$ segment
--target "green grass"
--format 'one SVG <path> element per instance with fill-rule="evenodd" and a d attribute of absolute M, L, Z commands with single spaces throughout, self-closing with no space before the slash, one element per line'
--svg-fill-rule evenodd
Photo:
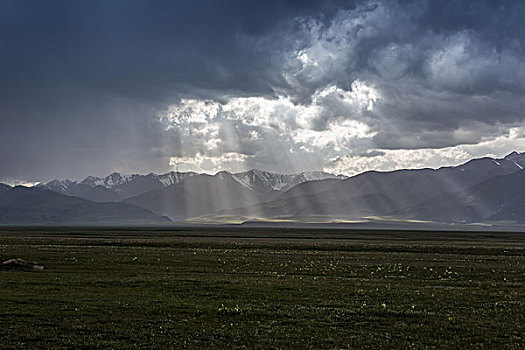
<path fill-rule="evenodd" d="M 55 349 L 274 348 L 325 349 L 358 348 L 523 348 L 525 344 L 525 239 L 522 234 L 474 234 L 359 232 L 269 231 L 212 231 L 202 232 L 79 230 L 63 230 L 10 230 L 0 231 L 0 252 L 4 259 L 17 257 L 47 265 L 47 270 L 31 272 L 0 271 L 0 337 L 2 349 Z"/>

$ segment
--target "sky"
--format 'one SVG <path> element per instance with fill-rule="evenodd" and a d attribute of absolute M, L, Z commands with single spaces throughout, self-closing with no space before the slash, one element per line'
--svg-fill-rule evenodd
<path fill-rule="evenodd" d="M 235 172 L 255 168 L 283 173 L 317 170 L 350 175 L 373 169 L 386 170 L 454 165 L 481 156 L 501 157 L 512 151 L 525 152 L 525 3 L 517 1 L 386 1 L 200 0 L 156 1 L 114 0 L 108 1 L 0 0 L 0 182 L 23 183 L 67 178 L 80 180 L 89 175 L 103 176 L 115 171 L 126 173 L 160 173 L 189 170 L 212 173 L 222 170 Z"/>

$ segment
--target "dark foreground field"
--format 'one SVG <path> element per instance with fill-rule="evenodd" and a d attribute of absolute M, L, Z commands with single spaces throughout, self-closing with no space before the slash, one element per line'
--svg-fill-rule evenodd
<path fill-rule="evenodd" d="M 45 265 L 47 269 L 40 271 L 0 271 L 0 349 L 70 348 L 75 349 L 152 348 L 295 348 L 299 349 L 358 348 L 525 348 L 525 233 L 356 232 L 280 230 L 134 231 L 126 230 L 4 229 L 0 234 L 0 252 L 3 260 L 18 257 Z"/>

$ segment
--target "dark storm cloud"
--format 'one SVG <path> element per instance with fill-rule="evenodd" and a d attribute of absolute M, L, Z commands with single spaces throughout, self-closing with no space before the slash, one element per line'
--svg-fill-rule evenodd
<path fill-rule="evenodd" d="M 417 2 L 381 1 L 362 1 L 350 10 L 341 10 L 328 20 L 314 16 L 295 20 L 288 27 L 280 28 L 271 37 L 260 42 L 275 55 L 275 61 L 287 61 L 290 51 L 302 51 L 317 53 L 323 64 L 319 73 L 312 69 L 301 69 L 298 61 L 287 62 L 297 85 L 289 92 L 300 100 L 307 99 L 318 86 L 333 81 L 343 88 L 349 88 L 351 80 L 369 74 L 366 78 L 393 81 L 409 77 L 416 79 L 434 89 L 453 90 L 466 93 L 484 93 L 499 89 L 510 90 L 523 90 L 523 82 L 521 78 L 524 32 L 521 21 L 525 8 L 510 1 L 421 1 Z M 461 73 L 458 77 L 444 75 L 431 69 L 447 69 L 447 64 Z M 520 76 L 512 75 L 519 69 Z M 471 73 L 468 80 L 464 77 Z M 453 52 L 455 48 L 462 52 Z"/>
<path fill-rule="evenodd" d="M 525 12 L 523 5 L 508 1 L 492 2 L 475 1 L 469 2 L 438 1 L 420 2 L 360 2 L 355 9 L 338 12 L 328 23 L 312 18 L 298 23 L 286 38 L 295 44 L 292 51 L 299 53 L 296 59 L 289 60 L 286 75 L 289 86 L 285 90 L 297 101 L 307 103 L 316 90 L 328 84 L 334 84 L 345 90 L 350 90 L 352 81 L 358 80 L 374 86 L 382 95 L 373 112 L 348 117 L 366 121 L 378 134 L 375 138 L 376 146 L 383 148 L 435 148 L 478 143 L 483 138 L 502 132 L 501 123 L 512 127 L 524 122 L 523 95 L 525 89 L 524 38 L 524 27 L 521 21 Z M 314 128 L 324 128 L 332 118 L 340 118 L 337 102 L 324 106 L 326 111 L 315 122 Z M 290 56 L 290 51 L 277 51 L 281 61 Z M 472 126 L 477 132 L 463 130 Z"/>
<path fill-rule="evenodd" d="M 100 175 L 116 170 L 127 172 L 168 171 L 170 157 L 233 152 L 247 156 L 246 165 L 279 170 L 274 159 L 285 151 L 291 157 L 281 169 L 305 168 L 307 163 L 319 168 L 330 151 L 322 148 L 302 152 L 304 144 L 270 126 L 248 125 L 240 121 L 222 121 L 210 116 L 209 124 L 218 123 L 218 136 L 191 138 L 186 130 L 203 126 L 190 124 L 167 130 L 157 120 L 158 115 L 184 98 L 212 100 L 227 104 L 234 97 L 287 98 L 299 107 L 317 104 L 321 112 L 310 123 L 311 130 L 321 132 L 344 120 L 354 120 L 367 125 L 374 136 L 366 142 L 350 143 L 346 146 L 364 157 L 383 156 L 381 149 L 439 148 L 465 144 L 473 144 L 508 133 L 509 128 L 524 124 L 525 65 L 524 61 L 525 35 L 525 4 L 514 1 L 111 1 L 18 1 L 0 1 L 0 165 L 0 179 L 9 177 L 45 180 L 54 177 L 79 177 L 92 173 Z M 348 102 L 334 93 L 319 98 L 318 92 L 336 85 L 344 94 L 356 88 L 355 81 L 374 88 L 381 97 L 370 110 Z M 298 129 L 297 115 L 281 117 L 287 133 Z"/>
<path fill-rule="evenodd" d="M 278 23 L 291 17 L 316 13 L 318 9 L 326 7 L 311 1 L 211 1 L 96 1 L 82 2 L 60 1 L 15 1 L 4 3 L 1 20 L 2 44 L 7 54 L 4 58 L 2 74 L 12 81 L 17 81 L 24 89 L 30 80 L 35 87 L 62 81 L 72 82 L 138 98 L 160 99 L 177 91 L 194 95 L 194 91 L 218 89 L 246 93 L 270 91 L 269 87 L 255 78 L 254 68 L 264 69 L 264 58 L 259 58 L 239 45 L 238 35 L 262 36 Z"/>
<path fill-rule="evenodd" d="M 176 153 L 179 141 L 171 142 L 177 135 L 167 134 L 152 122 L 157 112 L 184 95 L 219 98 L 231 94 L 268 94 L 273 90 L 265 79 L 264 62 L 238 44 L 238 35 L 263 35 L 277 23 L 292 17 L 315 12 L 324 5 L 306 1 L 153 1 L 127 1 L 4 1 L 0 3 L 0 110 L 3 126 L 0 132 L 2 177 L 33 177 L 44 179 L 55 176 L 82 176 L 89 172 L 99 173 L 122 167 L 127 171 L 142 170 L 150 166 L 155 170 L 167 170 L 166 152 Z M 162 165 L 156 164 L 154 155 L 164 157 Z"/>

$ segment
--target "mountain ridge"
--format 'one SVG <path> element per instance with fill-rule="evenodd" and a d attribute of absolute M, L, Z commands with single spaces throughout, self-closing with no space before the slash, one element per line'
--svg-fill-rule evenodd
<path fill-rule="evenodd" d="M 33 187 L 15 186 L 8 191 L 0 195 L 0 224 L 51 224 L 55 225 L 72 224 L 97 225 L 102 224 L 120 225 L 131 224 L 167 224 L 171 222 L 168 218 L 160 216 L 146 209 L 128 203 L 114 202 L 99 203 L 76 197 L 68 196 L 46 189 Z"/>
<path fill-rule="evenodd" d="M 36 186 L 48 189 L 64 194 L 77 196 L 95 201 L 122 200 L 154 190 L 165 188 L 179 183 L 188 177 L 203 176 L 215 176 L 210 174 L 191 172 L 178 172 L 172 171 L 164 174 L 158 174 L 150 173 L 146 175 L 135 174 L 125 175 L 115 172 L 105 177 L 88 176 L 81 181 L 63 180 L 53 180 Z M 283 189 L 288 189 L 299 183 L 313 179 L 340 178 L 346 178 L 342 175 L 334 175 L 323 172 L 304 172 L 297 174 L 281 174 L 255 169 L 244 172 L 234 173 L 223 171 L 214 174 L 228 173 L 241 184 L 253 190 L 259 194 L 270 197 Z M 91 193 L 89 188 L 95 189 Z"/>
<path fill-rule="evenodd" d="M 368 171 L 344 180 L 306 182 L 298 185 L 282 194 L 275 200 L 229 211 L 223 211 L 219 214 L 228 215 L 263 217 L 270 217 L 288 215 L 345 215 L 349 219 L 358 219 L 367 211 L 377 216 L 396 215 L 401 218 L 418 219 L 437 219 L 415 208 L 419 203 L 423 203 L 430 198 L 428 213 L 443 211 L 447 208 L 447 200 L 465 197 L 468 188 L 501 176 L 508 176 L 524 170 L 520 165 L 525 163 L 525 153 L 511 153 L 512 161 L 507 158 L 495 159 L 486 157 L 474 159 L 455 167 L 442 167 L 438 169 L 405 169 L 388 172 Z M 487 216 L 470 215 L 466 211 L 461 215 L 449 210 L 449 218 L 465 221 L 479 219 L 487 219 Z M 461 206 L 458 201 L 457 211 L 466 210 L 466 201 Z M 447 221 L 446 215 L 437 218 Z M 439 202 L 445 208 L 437 208 Z M 398 203 L 386 206 L 384 203 Z"/>
<path fill-rule="evenodd" d="M 470 160 L 457 166 L 447 166 L 438 168 L 402 169 L 391 171 L 368 171 L 349 177 L 321 172 L 306 172 L 295 174 L 282 174 L 256 169 L 235 173 L 220 171 L 213 175 L 190 172 L 171 172 L 159 175 L 153 173 L 124 175 L 115 172 L 104 178 L 89 176 L 82 181 L 56 180 L 35 187 L 100 203 L 113 202 L 134 205 L 161 216 L 166 216 L 177 221 L 196 220 L 200 217 L 243 217 L 261 219 L 332 216 L 347 220 L 360 220 L 366 217 L 383 217 L 398 220 L 417 220 L 456 223 L 469 223 L 494 221 L 525 222 L 525 189 L 521 188 L 525 180 L 525 153 L 512 152 L 502 158 L 483 157 Z"/>

